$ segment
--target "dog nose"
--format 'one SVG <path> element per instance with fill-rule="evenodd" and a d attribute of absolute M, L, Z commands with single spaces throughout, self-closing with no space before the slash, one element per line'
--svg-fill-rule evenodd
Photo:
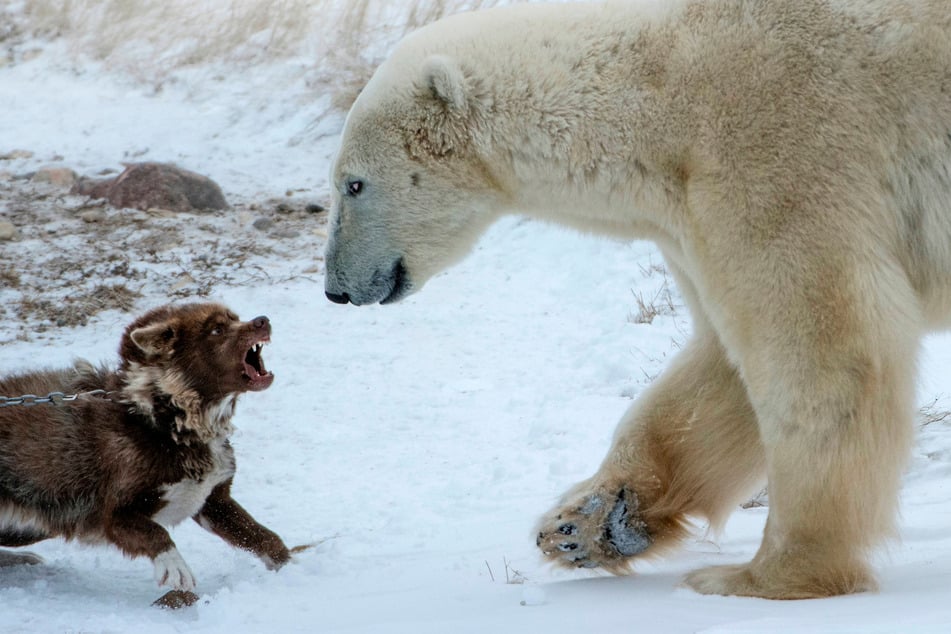
<path fill-rule="evenodd" d="M 269 320 L 267 316 L 258 316 L 252 320 L 252 324 L 255 329 L 259 329 L 266 328 L 269 324 Z"/>
<path fill-rule="evenodd" d="M 328 299 L 333 302 L 339 304 L 346 304 L 350 302 L 350 296 L 346 293 L 337 294 L 326 291 L 325 294 Z"/>

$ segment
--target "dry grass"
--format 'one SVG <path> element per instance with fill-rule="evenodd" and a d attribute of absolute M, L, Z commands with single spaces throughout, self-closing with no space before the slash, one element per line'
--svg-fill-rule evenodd
<path fill-rule="evenodd" d="M 37 323 L 37 328 L 40 332 L 49 324 L 59 327 L 85 326 L 89 318 L 105 310 L 119 310 L 127 312 L 131 311 L 141 294 L 128 288 L 125 284 L 100 284 L 88 291 L 82 291 L 67 296 L 62 300 L 23 298 L 18 307 L 17 316 L 23 321 L 29 320 Z"/>
<path fill-rule="evenodd" d="M 15 288 L 19 288 L 21 281 L 20 275 L 13 265 L 4 265 L 0 267 L 0 287 Z"/>
<path fill-rule="evenodd" d="M 657 291 L 652 297 L 646 298 L 642 293 L 638 292 L 633 293 L 637 308 L 636 312 L 631 313 L 630 318 L 631 322 L 639 324 L 651 324 L 658 315 L 672 315 L 676 314 L 676 306 L 673 301 L 673 297 L 668 287 L 664 286 Z"/>
<path fill-rule="evenodd" d="M 308 79 L 317 92 L 330 92 L 334 108 L 347 109 L 376 66 L 399 39 L 416 28 L 453 13 L 508 3 L 503 0 L 413 0 L 403 3 L 380 0 L 217 0 L 199 3 L 183 0 L 31 0 L 27 5 L 27 31 L 65 39 L 78 59 L 90 58 L 159 86 L 174 72 L 193 65 L 222 63 L 243 66 L 296 57 L 312 61 Z"/>
<path fill-rule="evenodd" d="M 358 0 L 347 4 L 339 18 L 334 47 L 324 51 L 328 62 L 323 80 L 334 86 L 333 106 L 341 110 L 348 109 L 377 66 L 396 42 L 409 33 L 431 22 L 456 13 L 513 3 L 500 0 L 416 0 L 398 4 L 384 1 Z"/>
<path fill-rule="evenodd" d="M 931 403 L 921 406 L 918 412 L 918 418 L 919 424 L 923 427 L 937 423 L 941 423 L 951 418 L 951 411 L 938 407 L 939 398 L 935 398 Z"/>
<path fill-rule="evenodd" d="M 768 493 L 768 488 L 765 487 L 759 491 L 752 497 L 741 505 L 741 508 L 746 509 L 767 507 L 769 506 Z"/>
<path fill-rule="evenodd" d="M 503 557 L 503 564 L 505 575 L 505 583 L 509 585 L 518 585 L 526 583 L 527 579 L 523 573 L 513 567 L 510 561 Z M 496 581 L 495 575 L 488 560 L 485 560 L 485 565 L 491 580 L 494 582 Z"/>
<path fill-rule="evenodd" d="M 219 61 L 237 61 L 252 62 L 295 54 L 300 48 L 301 40 L 311 34 L 311 20 L 320 15 L 321 1 L 291 0 L 222 0 L 212 3 L 198 3 L 180 0 L 34 0 L 26 5 L 31 27 L 40 32 L 65 38 L 81 53 L 130 71 L 137 69 L 143 74 L 159 73 L 189 65 Z"/>
<path fill-rule="evenodd" d="M 666 268 L 661 264 L 652 264 L 647 267 L 641 267 L 641 273 L 646 278 L 661 277 L 661 285 L 650 297 L 646 297 L 643 293 L 631 291 L 638 309 L 629 314 L 629 321 L 638 324 L 651 324 L 658 315 L 676 315 L 677 307 L 674 301 L 674 297 L 671 287 L 671 281 Z"/>

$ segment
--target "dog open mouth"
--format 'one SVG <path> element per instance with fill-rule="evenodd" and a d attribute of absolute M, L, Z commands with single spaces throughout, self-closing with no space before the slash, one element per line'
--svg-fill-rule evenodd
<path fill-rule="evenodd" d="M 262 350 L 265 344 L 270 342 L 270 337 L 267 335 L 262 335 L 252 342 L 243 359 L 243 376 L 247 381 L 248 389 L 253 391 L 262 390 L 268 388 L 274 380 L 274 374 L 266 370 L 263 359 Z"/>

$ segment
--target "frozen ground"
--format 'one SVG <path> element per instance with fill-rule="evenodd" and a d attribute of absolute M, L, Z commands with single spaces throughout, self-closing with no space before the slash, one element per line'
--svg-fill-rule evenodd
<path fill-rule="evenodd" d="M 534 546 L 533 524 L 564 489 L 596 469 L 619 417 L 687 337 L 690 327 L 675 291 L 668 303 L 660 258 L 649 244 L 616 244 L 513 218 L 492 228 L 471 257 L 398 306 L 357 308 L 333 305 L 322 298 L 322 216 L 297 211 L 286 219 L 297 235 L 257 233 L 250 221 L 284 201 L 322 202 L 340 117 L 323 116 L 328 105 L 295 80 L 286 61 L 229 74 L 197 67 L 158 91 L 93 64 L 77 65 L 58 44 L 37 43 L 37 50 L 0 67 L 0 155 L 27 149 L 33 156 L 0 160 L 0 219 L 20 224 L 21 237 L 0 247 L 23 284 L 46 279 L 30 288 L 35 300 L 68 301 L 71 283 L 53 284 L 47 257 L 56 250 L 98 276 L 94 261 L 109 244 L 123 246 L 130 263 L 108 280 L 137 292 L 128 308 L 99 311 L 82 326 L 60 327 L 38 312 L 21 317 L 22 294 L 1 274 L 0 350 L 4 371 L 69 363 L 75 356 L 112 361 L 121 330 L 134 313 L 176 297 L 208 296 L 228 303 L 244 316 L 268 313 L 276 331 L 265 357 L 278 378 L 269 391 L 243 397 L 238 409 L 236 498 L 290 544 L 318 543 L 276 574 L 189 523 L 171 532 L 198 579 L 202 602 L 175 614 L 148 606 L 159 595 L 147 561 L 123 559 L 116 551 L 51 541 L 34 547 L 48 562 L 43 566 L 0 570 L 0 632 L 288 632 L 419 633 L 552 632 L 947 632 L 951 621 L 951 429 L 945 420 L 923 427 L 903 492 L 902 539 L 881 556 L 879 593 L 816 601 L 782 603 L 700 596 L 677 586 L 683 573 L 699 566 L 748 560 L 757 547 L 767 509 L 738 509 L 721 537 L 699 533 L 681 554 L 624 579 L 542 567 Z M 129 159 L 172 160 L 217 179 L 237 209 L 217 216 L 140 217 L 137 231 L 174 232 L 174 244 L 140 250 L 129 225 L 113 212 L 93 229 L 74 216 L 84 201 L 14 178 L 53 162 L 90 174 Z M 937 414 L 948 408 L 951 337 L 934 337 L 925 342 L 919 400 Z M 638 298 L 663 310 L 650 324 L 642 323 Z M 201 254 L 214 256 L 206 274 L 195 273 Z M 202 73 L 218 76 L 211 90 Z"/>

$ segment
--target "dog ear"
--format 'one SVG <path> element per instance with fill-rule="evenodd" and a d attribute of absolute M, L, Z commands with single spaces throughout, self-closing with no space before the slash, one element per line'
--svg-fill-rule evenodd
<path fill-rule="evenodd" d="M 135 345 L 148 355 L 156 355 L 170 352 L 177 337 L 176 331 L 171 322 L 160 322 L 150 325 L 135 329 L 129 334 L 130 338 Z"/>

